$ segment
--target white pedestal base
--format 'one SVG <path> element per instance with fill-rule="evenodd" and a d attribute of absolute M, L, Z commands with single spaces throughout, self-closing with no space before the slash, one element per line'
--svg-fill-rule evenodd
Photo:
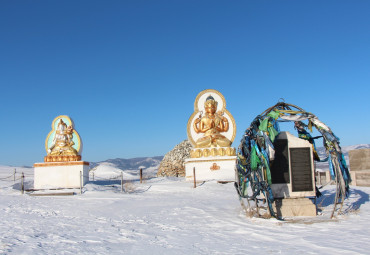
<path fill-rule="evenodd" d="M 196 182 L 197 181 L 215 180 L 222 181 L 235 181 L 235 174 L 236 156 L 218 156 L 214 157 L 190 158 L 185 160 L 186 180 L 189 181 L 193 181 L 194 177 L 193 176 L 193 168 L 195 167 Z"/>
<path fill-rule="evenodd" d="M 68 162 L 63 162 L 41 163 L 34 163 L 34 188 L 37 189 L 64 188 L 79 188 L 82 183 L 83 187 L 89 180 L 89 163 L 84 161 L 72 161 Z M 80 171 L 82 173 L 82 177 L 80 180 Z"/>

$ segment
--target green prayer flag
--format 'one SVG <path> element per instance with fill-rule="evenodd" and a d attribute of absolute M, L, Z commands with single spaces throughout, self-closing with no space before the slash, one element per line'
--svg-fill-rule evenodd
<path fill-rule="evenodd" d="M 269 116 L 276 120 L 280 115 L 280 112 L 276 111 L 272 111 L 266 115 Z"/>
<path fill-rule="evenodd" d="M 259 130 L 264 131 L 266 132 L 267 130 L 269 119 L 270 118 L 265 118 L 264 120 L 260 122 Z"/>
<path fill-rule="evenodd" d="M 261 162 L 256 152 L 256 150 L 254 146 L 253 145 L 251 152 L 251 168 L 253 171 L 257 170 L 258 166 Z"/>

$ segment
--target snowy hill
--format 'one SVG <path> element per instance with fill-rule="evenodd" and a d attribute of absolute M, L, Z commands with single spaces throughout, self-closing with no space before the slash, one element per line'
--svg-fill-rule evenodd
<path fill-rule="evenodd" d="M 342 151 L 346 154 L 348 155 L 348 152 L 351 150 L 362 149 L 366 149 L 370 148 L 370 144 L 357 144 L 359 145 L 344 146 L 342 147 Z"/>
<path fill-rule="evenodd" d="M 126 159 L 122 158 L 110 159 L 104 161 L 98 162 L 91 162 L 89 167 L 93 168 L 101 164 L 104 164 L 108 163 L 117 168 L 123 170 L 137 170 L 140 168 L 147 168 L 158 167 L 160 163 L 163 158 L 163 156 L 157 156 L 153 157 L 142 157 Z"/>
<path fill-rule="evenodd" d="M 370 144 L 357 144 L 359 145 L 344 146 L 342 147 L 342 151 L 347 161 L 348 161 L 348 152 L 352 150 L 362 149 L 366 149 L 370 148 Z M 318 147 L 317 150 L 320 156 L 320 158 L 324 158 L 325 156 L 325 148 L 323 147 Z"/>
<path fill-rule="evenodd" d="M 120 178 L 122 172 L 124 180 L 137 180 L 139 177 L 139 171 L 142 167 L 144 177 L 148 178 L 152 178 L 157 175 L 158 168 L 163 157 L 164 156 L 157 156 L 155 157 L 143 157 L 127 159 L 118 158 L 116 159 L 108 159 L 108 160 L 96 163 L 90 163 L 90 178 L 94 178 L 97 180 Z"/>

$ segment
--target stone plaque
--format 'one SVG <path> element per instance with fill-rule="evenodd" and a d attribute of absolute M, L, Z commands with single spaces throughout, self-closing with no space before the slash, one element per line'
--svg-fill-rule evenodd
<path fill-rule="evenodd" d="M 353 171 L 370 170 L 370 149 L 356 149 L 358 150 L 353 150 L 349 151 L 349 155 L 350 169 L 351 173 Z"/>
<path fill-rule="evenodd" d="M 355 186 L 370 186 L 370 150 L 369 148 L 365 148 L 363 149 L 358 149 L 349 151 L 349 163 L 351 174 L 352 182 L 351 184 Z"/>
<path fill-rule="evenodd" d="M 306 148 L 290 148 L 290 157 L 292 184 L 292 192 L 308 191 L 313 191 L 312 178 L 312 164 L 311 166 L 312 157 L 310 152 L 310 148 L 304 147 Z"/>

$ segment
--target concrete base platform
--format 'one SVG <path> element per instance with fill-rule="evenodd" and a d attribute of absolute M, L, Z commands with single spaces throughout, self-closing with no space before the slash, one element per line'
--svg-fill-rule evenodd
<path fill-rule="evenodd" d="M 350 174 L 351 176 L 352 182 L 351 184 L 355 186 L 365 186 L 370 187 L 370 151 L 369 147 L 364 149 L 358 149 L 349 151 Z"/>
<path fill-rule="evenodd" d="M 191 158 L 185 160 L 185 164 L 186 178 L 187 181 L 193 181 L 193 170 L 195 167 L 196 179 L 198 181 L 216 180 L 219 181 L 235 181 L 235 172 L 236 156 L 217 156 L 213 157 Z"/>
<path fill-rule="evenodd" d="M 273 206 L 275 208 L 273 209 L 277 211 L 278 216 L 283 217 L 305 216 L 316 216 L 316 207 L 314 203 L 308 198 L 286 198 L 284 199 L 275 199 L 275 202 Z"/>
<path fill-rule="evenodd" d="M 89 162 L 81 161 L 72 161 L 68 162 L 58 162 L 34 163 L 34 189 L 69 188 L 79 188 L 81 184 L 84 185 L 89 181 Z"/>
<path fill-rule="evenodd" d="M 350 172 L 352 180 L 351 185 L 356 186 L 363 186 L 370 187 L 370 169 L 368 170 L 364 170 L 352 171 Z"/>

